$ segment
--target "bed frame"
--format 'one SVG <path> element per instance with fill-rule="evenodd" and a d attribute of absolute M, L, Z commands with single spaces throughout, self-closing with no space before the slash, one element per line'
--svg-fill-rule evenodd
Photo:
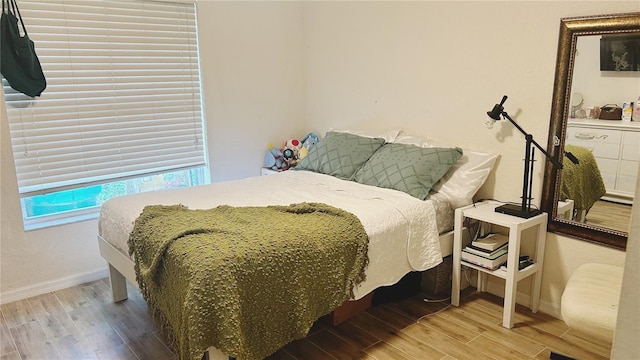
<path fill-rule="evenodd" d="M 107 260 L 109 269 L 109 277 L 113 302 L 119 302 L 128 298 L 126 282 L 127 280 L 138 288 L 134 267 L 134 263 L 131 259 L 100 236 L 98 236 L 100 254 Z M 347 301 L 333 311 L 326 319 L 331 323 L 336 325 L 365 310 L 371 306 L 372 292 L 358 300 L 352 301 Z M 453 251 L 453 230 L 440 234 L 439 238 L 442 255 L 444 257 L 451 255 Z M 211 346 L 207 351 L 206 358 L 210 360 L 227 360 L 229 357 Z"/>

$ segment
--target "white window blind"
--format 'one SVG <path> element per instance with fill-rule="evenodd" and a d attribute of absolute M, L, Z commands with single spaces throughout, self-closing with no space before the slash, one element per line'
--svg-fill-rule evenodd
<path fill-rule="evenodd" d="M 72 1 L 43 1 L 19 0 L 18 4 L 30 38 L 35 42 L 35 47 L 47 80 L 47 87 L 41 96 L 33 99 L 12 89 L 3 80 L 19 188 L 22 196 L 29 196 L 126 178 L 205 165 L 195 8 L 194 4 L 135 0 L 119 1 L 92 0 Z"/>

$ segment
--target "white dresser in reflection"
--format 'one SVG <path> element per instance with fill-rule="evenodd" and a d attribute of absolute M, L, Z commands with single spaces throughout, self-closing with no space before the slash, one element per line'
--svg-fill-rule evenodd
<path fill-rule="evenodd" d="M 640 121 L 625 122 L 616 120 L 569 119 L 567 127 L 567 136 L 566 143 L 584 147 L 590 149 L 593 153 L 603 178 L 607 192 L 605 199 L 626 203 L 632 203 L 640 164 Z"/>

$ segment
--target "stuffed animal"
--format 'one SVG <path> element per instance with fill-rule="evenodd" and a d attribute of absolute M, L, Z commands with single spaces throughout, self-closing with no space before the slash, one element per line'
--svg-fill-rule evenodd
<path fill-rule="evenodd" d="M 269 168 L 273 170 L 282 170 L 285 166 L 285 160 L 282 151 L 273 147 L 270 143 L 267 151 L 265 154 L 264 163 L 264 167 Z"/>
<path fill-rule="evenodd" d="M 297 139 L 289 139 L 285 144 L 284 148 L 294 150 L 294 151 L 300 149 L 302 146 L 302 142 Z"/>
<path fill-rule="evenodd" d="M 286 141 L 282 149 L 276 149 L 270 143 L 264 159 L 264 167 L 279 171 L 283 171 L 288 169 L 297 165 L 298 162 L 308 154 L 308 150 L 312 148 L 319 141 L 319 137 L 314 133 L 310 133 L 304 136 L 303 142 L 297 139 L 291 139 Z"/>
<path fill-rule="evenodd" d="M 286 163 L 287 168 L 296 166 L 299 160 L 299 151 L 303 144 L 297 139 L 289 139 L 285 144 L 282 150 L 284 159 Z"/>
<path fill-rule="evenodd" d="M 301 147 L 298 152 L 298 159 L 301 160 L 307 156 L 308 154 L 308 149 L 305 147 Z"/>
<path fill-rule="evenodd" d="M 314 147 L 319 141 L 319 136 L 312 132 L 305 135 L 302 140 L 302 145 L 300 149 L 298 154 L 299 160 L 300 160 L 306 157 L 310 149 Z"/>
<path fill-rule="evenodd" d="M 302 146 L 307 148 L 309 150 L 319 142 L 319 137 L 316 133 L 310 132 L 303 137 L 302 142 Z"/>

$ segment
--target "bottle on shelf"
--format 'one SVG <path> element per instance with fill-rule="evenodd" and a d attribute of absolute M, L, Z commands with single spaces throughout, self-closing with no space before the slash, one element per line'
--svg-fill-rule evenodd
<path fill-rule="evenodd" d="M 640 95 L 633 104 L 632 121 L 640 121 Z"/>
<path fill-rule="evenodd" d="M 630 121 L 632 120 L 633 104 L 632 102 L 623 102 L 622 109 L 622 115 L 621 120 L 624 121 Z"/>

